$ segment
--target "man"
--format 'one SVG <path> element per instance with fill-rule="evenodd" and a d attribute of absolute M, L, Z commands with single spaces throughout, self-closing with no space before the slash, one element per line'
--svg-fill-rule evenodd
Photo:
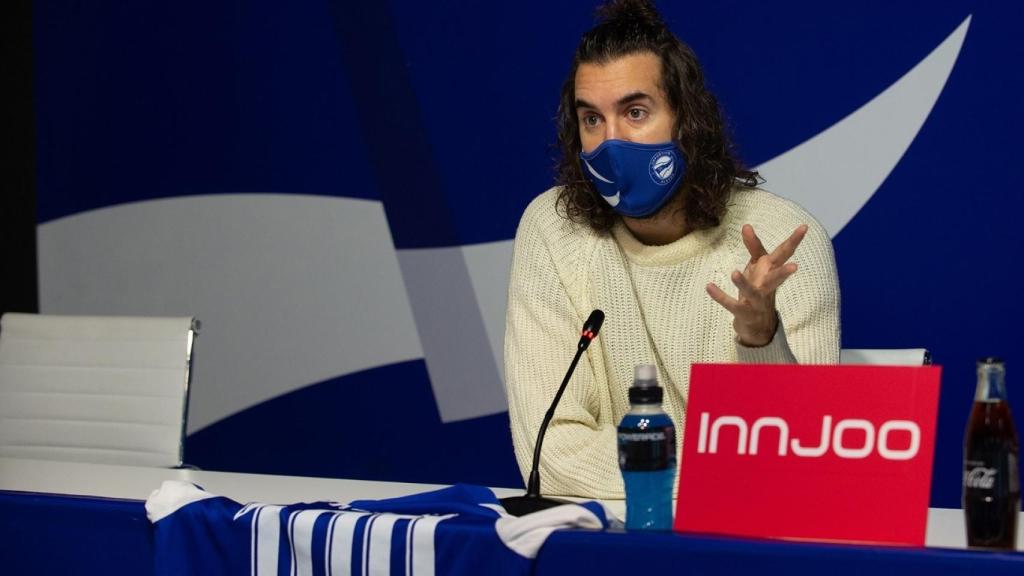
<path fill-rule="evenodd" d="M 602 8 L 600 23 L 582 38 L 563 89 L 559 115 L 560 162 L 559 185 L 536 198 L 525 212 L 517 232 L 509 292 L 505 360 L 513 440 L 523 477 L 529 472 L 537 430 L 574 351 L 582 321 L 597 307 L 607 313 L 604 328 L 579 366 L 547 431 L 541 463 L 542 493 L 601 498 L 623 498 L 623 484 L 617 465 L 616 426 L 628 409 L 627 393 L 636 364 L 655 363 L 665 392 L 664 407 L 676 423 L 677 446 L 683 441 L 690 368 L 692 362 L 837 363 L 839 351 L 839 292 L 830 238 L 811 216 L 792 203 L 755 188 L 758 175 L 745 170 L 733 156 L 715 99 L 706 89 L 695 54 L 669 31 L 651 4 L 643 0 L 617 0 Z"/>

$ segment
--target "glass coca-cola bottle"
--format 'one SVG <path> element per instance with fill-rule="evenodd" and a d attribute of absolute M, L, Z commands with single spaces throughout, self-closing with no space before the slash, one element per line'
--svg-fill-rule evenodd
<path fill-rule="evenodd" d="M 1004 363 L 998 358 L 985 358 L 977 362 L 977 384 L 973 406 L 965 435 L 964 450 L 963 499 L 968 547 L 1015 549 L 1020 500 L 1018 465 L 1019 448 L 1018 439 L 1007 400 Z"/>

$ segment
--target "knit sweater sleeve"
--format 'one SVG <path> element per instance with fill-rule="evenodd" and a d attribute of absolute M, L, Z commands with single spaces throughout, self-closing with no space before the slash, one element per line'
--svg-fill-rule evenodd
<path fill-rule="evenodd" d="M 759 201 L 756 213 L 751 212 L 749 220 L 769 251 L 783 241 L 801 224 L 808 224 L 808 232 L 790 261 L 798 264 L 798 270 L 783 283 L 776 292 L 776 306 L 779 316 L 779 324 L 774 338 L 768 345 L 758 348 L 747 347 L 736 342 L 738 362 L 756 363 L 837 364 L 839 359 L 840 340 L 839 287 L 831 240 L 824 228 L 807 213 L 791 202 L 762 193 L 763 196 L 755 196 Z"/>
<path fill-rule="evenodd" d="M 589 237 L 554 211 L 554 192 L 550 191 L 533 202 L 525 212 L 516 235 L 509 289 L 505 342 L 505 367 L 511 429 L 516 457 L 525 482 L 531 469 L 533 452 L 539 427 L 576 350 L 580 329 L 591 305 L 577 287 Z M 606 413 L 602 419 L 602 403 L 594 379 L 604 376 L 600 353 L 594 345 L 582 357 L 551 421 L 544 441 L 540 467 L 542 493 L 550 495 L 583 495 L 600 498 L 622 497 L 622 482 L 617 466 L 616 433 Z"/>

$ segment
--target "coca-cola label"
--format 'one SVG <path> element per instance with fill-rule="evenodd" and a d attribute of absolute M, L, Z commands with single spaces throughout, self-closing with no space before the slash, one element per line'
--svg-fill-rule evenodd
<path fill-rule="evenodd" d="M 963 485 L 965 489 L 988 491 L 999 497 L 1020 492 L 1017 456 L 1011 452 L 990 454 L 990 458 L 979 460 L 965 460 L 964 465 Z"/>
<path fill-rule="evenodd" d="M 972 464 L 978 464 L 969 462 L 968 466 L 974 466 L 964 471 L 964 486 L 968 488 L 991 490 L 995 487 L 995 480 L 999 470 L 992 468 Z"/>
<path fill-rule="evenodd" d="M 925 541 L 939 392 L 939 367 L 807 366 L 775 365 L 693 365 L 682 445 L 675 530 L 745 536 L 892 543 L 920 546 Z"/>

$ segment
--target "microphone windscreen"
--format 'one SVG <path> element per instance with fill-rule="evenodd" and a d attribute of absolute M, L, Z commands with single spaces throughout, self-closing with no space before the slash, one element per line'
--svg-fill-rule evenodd
<path fill-rule="evenodd" d="M 596 337 L 603 323 L 605 316 L 602 310 L 595 308 L 586 321 L 583 328 L 583 332 L 591 332 L 592 337 Z"/>

